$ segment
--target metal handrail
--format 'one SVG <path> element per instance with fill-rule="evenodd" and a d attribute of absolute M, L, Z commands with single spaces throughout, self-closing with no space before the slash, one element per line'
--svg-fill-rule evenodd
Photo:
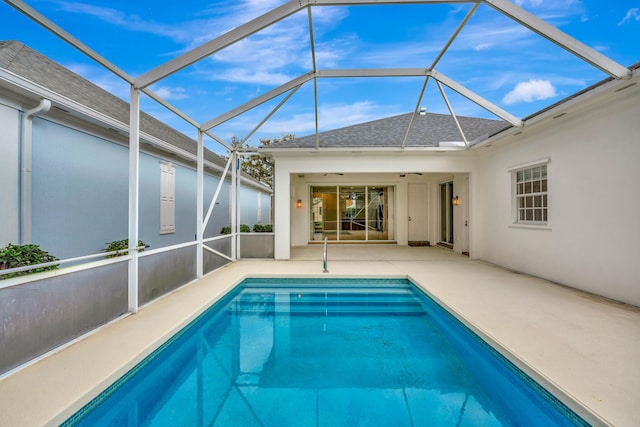
<path fill-rule="evenodd" d="M 324 244 L 323 259 L 323 273 L 328 273 L 327 264 L 327 237 L 325 236 Z"/>

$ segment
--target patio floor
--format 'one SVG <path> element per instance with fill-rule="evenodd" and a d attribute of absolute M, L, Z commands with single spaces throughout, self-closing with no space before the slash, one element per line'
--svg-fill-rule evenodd
<path fill-rule="evenodd" d="M 447 307 L 504 353 L 519 358 L 518 366 L 533 375 L 549 389 L 582 405 L 587 411 L 579 410 L 591 423 L 620 426 L 639 426 L 640 420 L 640 308 L 617 303 L 539 279 L 513 272 L 436 247 L 405 247 L 389 245 L 338 245 L 329 247 L 329 273 L 322 274 L 322 246 L 292 247 L 292 259 L 288 261 L 240 261 L 225 267 L 143 308 L 137 313 L 114 322 L 68 347 L 0 381 L 0 426 L 34 426 L 59 424 L 143 358 L 246 276 L 407 276 Z"/>

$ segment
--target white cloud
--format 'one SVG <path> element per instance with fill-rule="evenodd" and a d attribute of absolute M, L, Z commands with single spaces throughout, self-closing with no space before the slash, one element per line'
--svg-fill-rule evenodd
<path fill-rule="evenodd" d="M 92 16 L 107 23 L 124 28 L 130 31 L 142 32 L 170 38 L 175 41 L 186 42 L 194 38 L 194 33 L 191 28 L 184 28 L 180 23 L 176 25 L 168 25 L 142 19 L 136 15 L 129 15 L 119 10 L 111 8 L 91 5 L 77 2 L 67 2 L 63 1 L 58 3 L 61 10 L 68 12 Z"/>
<path fill-rule="evenodd" d="M 543 0 L 516 0 L 515 3 L 519 6 L 523 7 L 529 5 L 533 7 L 539 7 L 543 4 Z"/>
<path fill-rule="evenodd" d="M 640 21 L 640 8 L 632 8 L 627 11 L 625 17 L 618 23 L 618 27 L 623 25 L 629 21 Z"/>
<path fill-rule="evenodd" d="M 116 25 L 123 25 L 127 23 L 127 16 L 122 12 L 115 9 L 74 2 L 59 2 L 58 5 L 62 11 L 88 15 L 92 16 L 109 23 Z"/>
<path fill-rule="evenodd" d="M 181 87 L 177 87 L 159 86 L 161 87 L 153 88 L 153 91 L 159 96 L 166 100 L 179 100 L 186 99 L 189 97 L 187 94 L 185 89 Z"/>
<path fill-rule="evenodd" d="M 490 20 L 486 20 L 482 23 L 468 24 L 456 40 L 453 49 L 464 50 L 474 50 L 479 51 L 489 47 L 505 49 L 520 49 L 536 40 L 534 34 L 526 28 L 518 24 L 503 17 L 499 17 Z M 508 45 L 504 42 L 508 40 Z"/>
<path fill-rule="evenodd" d="M 549 80 L 540 80 L 532 79 L 528 81 L 518 83 L 513 90 L 506 94 L 502 100 L 503 104 L 510 105 L 522 102 L 529 102 L 547 99 L 556 96 L 556 89 Z"/>
<path fill-rule="evenodd" d="M 245 83 L 272 86 L 278 86 L 287 82 L 294 78 L 284 73 L 274 72 L 266 70 L 239 68 L 231 68 L 224 71 L 216 73 L 213 77 L 216 80 L 224 81 L 232 83 Z"/>

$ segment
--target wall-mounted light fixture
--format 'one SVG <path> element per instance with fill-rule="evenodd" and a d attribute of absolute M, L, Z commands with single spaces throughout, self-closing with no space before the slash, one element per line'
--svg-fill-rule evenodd
<path fill-rule="evenodd" d="M 300 200 L 297 200 L 296 205 L 297 208 L 301 208 L 302 206 L 302 200 L 298 199 Z"/>
<path fill-rule="evenodd" d="M 456 195 L 452 200 L 452 204 L 455 206 L 459 205 L 460 204 L 460 200 L 458 196 Z"/>

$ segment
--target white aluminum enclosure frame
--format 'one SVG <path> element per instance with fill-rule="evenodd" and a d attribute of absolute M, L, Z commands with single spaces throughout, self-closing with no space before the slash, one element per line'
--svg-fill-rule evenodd
<path fill-rule="evenodd" d="M 429 79 L 434 79 L 457 126 L 468 149 L 469 145 L 442 87 L 444 85 L 497 116 L 517 127 L 522 126 L 522 121 L 434 69 L 440 60 L 479 6 L 485 4 L 586 62 L 615 79 L 631 78 L 630 70 L 580 42 L 507 0 L 292 0 L 135 78 L 130 76 L 21 0 L 4 0 L 4 1 L 126 82 L 130 87 L 130 125 L 122 130 L 129 131 L 129 247 L 127 256 L 129 264 L 129 311 L 135 313 L 138 309 L 138 257 L 147 255 L 138 253 L 139 190 L 140 110 L 140 95 L 145 94 L 196 128 L 198 132 L 197 151 L 197 241 L 178 246 L 197 244 L 197 278 L 203 275 L 203 250 L 212 250 L 203 244 L 216 238 L 204 240 L 203 233 L 219 192 L 218 188 L 205 219 L 203 213 L 204 135 L 208 136 L 229 152 L 229 160 L 222 177 L 223 181 L 231 166 L 232 257 L 217 254 L 233 261 L 239 257 L 238 211 L 240 176 L 238 169 L 241 146 L 228 144 L 211 132 L 212 128 L 281 95 L 288 93 L 278 106 L 261 121 L 250 134 L 255 132 L 306 82 L 313 79 L 316 129 L 316 149 L 318 149 L 318 101 L 317 78 L 377 77 L 424 77 L 425 81 L 419 94 L 412 122 Z M 312 70 L 215 118 L 200 124 L 148 89 L 151 84 L 158 82 L 185 68 L 305 8 L 307 9 L 312 62 Z M 389 4 L 463 4 L 473 5 L 429 68 L 354 69 L 340 70 L 317 70 L 316 65 L 312 10 L 313 7 Z M 410 124 L 402 145 L 404 149 L 410 129 Z M 162 141 L 152 138 L 160 146 L 167 146 Z M 175 245 L 152 253 L 174 249 Z M 108 123 L 113 120 L 105 116 L 103 122 Z M 118 122 L 116 128 L 123 128 Z"/>

